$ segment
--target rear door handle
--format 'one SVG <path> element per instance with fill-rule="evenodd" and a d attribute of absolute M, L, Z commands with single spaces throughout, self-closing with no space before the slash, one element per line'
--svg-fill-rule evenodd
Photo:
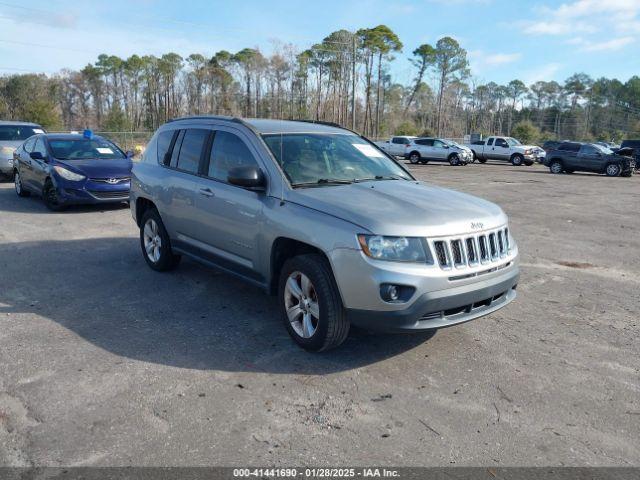
<path fill-rule="evenodd" d="M 199 191 L 200 194 L 207 197 L 211 197 L 215 196 L 214 192 L 211 189 L 207 188 L 203 188 L 199 189 Z"/>

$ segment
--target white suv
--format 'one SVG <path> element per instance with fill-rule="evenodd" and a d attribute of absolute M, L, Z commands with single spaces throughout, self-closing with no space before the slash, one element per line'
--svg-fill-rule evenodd
<path fill-rule="evenodd" d="M 454 166 L 461 165 L 465 165 L 473 161 L 473 153 L 470 148 L 460 145 L 453 141 L 439 138 L 418 138 L 413 140 L 406 149 L 404 157 L 414 164 L 421 163 L 425 164 L 431 161 L 445 161 Z"/>

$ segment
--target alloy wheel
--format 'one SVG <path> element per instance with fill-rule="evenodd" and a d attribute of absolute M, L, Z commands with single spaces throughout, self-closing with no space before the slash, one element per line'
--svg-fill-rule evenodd
<path fill-rule="evenodd" d="M 144 245 L 146 254 L 153 263 L 156 263 L 160 260 L 161 254 L 162 241 L 158 225 L 154 219 L 150 218 L 145 224 L 143 235 Z"/>
<path fill-rule="evenodd" d="M 14 178 L 14 183 L 16 192 L 19 196 L 22 192 L 22 188 L 20 174 L 17 172 L 16 171 Z"/>
<path fill-rule="evenodd" d="M 320 316 L 318 299 L 316 291 L 310 279 L 304 274 L 298 271 L 291 273 L 287 279 L 284 291 L 284 298 L 286 314 L 291 325 L 296 334 L 303 338 L 311 338 L 317 330 Z"/>

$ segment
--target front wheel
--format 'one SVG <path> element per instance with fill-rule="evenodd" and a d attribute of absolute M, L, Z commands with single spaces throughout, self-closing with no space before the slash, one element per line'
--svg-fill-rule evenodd
<path fill-rule="evenodd" d="M 512 165 L 516 166 L 520 166 L 523 165 L 524 161 L 524 157 L 522 155 L 516 154 L 511 157 L 511 161 Z"/>
<path fill-rule="evenodd" d="M 155 208 L 146 211 L 140 223 L 140 240 L 142 252 L 146 262 L 153 270 L 160 271 L 168 271 L 174 269 L 179 263 L 182 257 L 174 254 L 171 247 L 170 240 L 159 214 Z"/>
<path fill-rule="evenodd" d="M 30 193 L 29 191 L 25 190 L 22 184 L 22 180 L 20 175 L 18 171 L 16 170 L 14 174 L 14 185 L 16 193 L 19 197 L 27 197 L 31 194 Z"/>
<path fill-rule="evenodd" d="M 49 210 L 56 212 L 62 211 L 67 207 L 60 201 L 56 187 L 53 184 L 51 180 L 47 180 L 44 187 L 42 196 L 45 204 Z"/>
<path fill-rule="evenodd" d="M 282 318 L 288 332 L 294 341 L 303 348 L 310 351 L 318 352 L 337 347 L 345 340 L 348 334 L 350 325 L 345 313 L 339 292 L 327 261 L 318 254 L 309 254 L 294 257 L 286 261 L 280 273 L 278 294 Z"/>
<path fill-rule="evenodd" d="M 456 154 L 454 154 L 449 157 L 449 162 L 451 166 L 456 166 L 460 165 L 460 159 L 458 155 Z"/>
<path fill-rule="evenodd" d="M 615 177 L 619 176 L 621 172 L 621 168 L 619 164 L 615 164 L 613 163 L 608 165 L 607 166 L 605 172 L 607 176 L 611 177 Z"/>

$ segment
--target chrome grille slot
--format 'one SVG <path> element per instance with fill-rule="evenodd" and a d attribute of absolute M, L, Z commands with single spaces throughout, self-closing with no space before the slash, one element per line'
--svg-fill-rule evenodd
<path fill-rule="evenodd" d="M 444 241 L 434 241 L 434 247 L 437 259 L 440 266 L 444 268 L 448 267 L 449 265 L 446 252 L 445 243 Z"/>
<path fill-rule="evenodd" d="M 454 265 L 458 266 L 464 264 L 463 255 L 462 244 L 461 240 L 456 239 L 451 241 L 451 249 L 453 260 Z"/>
<path fill-rule="evenodd" d="M 489 243 L 491 259 L 495 259 L 498 255 L 498 253 L 496 243 L 496 237 L 495 233 L 491 233 L 490 235 L 489 233 Z"/>
<path fill-rule="evenodd" d="M 466 245 L 468 261 L 469 265 L 472 265 L 478 262 L 475 243 L 473 237 L 472 239 L 471 237 L 466 239 Z"/>
<path fill-rule="evenodd" d="M 505 228 L 504 232 L 506 251 L 508 252 L 510 248 L 509 241 L 509 229 L 507 228 Z"/>
<path fill-rule="evenodd" d="M 487 240 L 485 235 L 481 235 L 478 237 L 478 241 L 480 246 L 480 261 L 483 262 L 489 261 L 489 256 L 488 251 Z"/>
<path fill-rule="evenodd" d="M 503 235 L 503 230 L 502 232 L 501 230 L 497 232 L 498 246 L 499 253 L 501 256 L 505 254 L 506 250 L 504 246 Z"/>

